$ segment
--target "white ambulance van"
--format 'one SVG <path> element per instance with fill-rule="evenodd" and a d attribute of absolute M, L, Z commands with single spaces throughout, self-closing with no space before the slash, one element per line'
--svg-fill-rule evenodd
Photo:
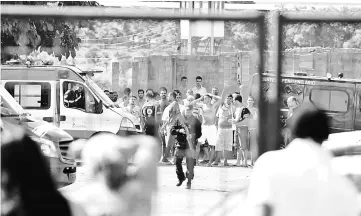
<path fill-rule="evenodd" d="M 24 109 L 35 117 L 41 118 L 45 121 L 50 122 L 69 133 L 75 139 L 86 139 L 99 132 L 110 132 L 122 136 L 133 135 L 141 132 L 135 126 L 132 115 L 121 111 L 121 109 L 115 107 L 114 103 L 105 94 L 93 81 L 85 72 L 74 66 L 55 66 L 53 65 L 35 66 L 15 64 L 1 65 L 1 84 L 15 99 Z"/>
<path fill-rule="evenodd" d="M 0 103 L 1 119 L 4 125 L 8 124 L 19 125 L 26 129 L 31 138 L 38 144 L 49 165 L 50 170 L 59 187 L 74 183 L 76 179 L 76 169 L 77 165 L 74 158 L 68 154 L 69 147 L 73 141 L 73 139 L 69 134 L 55 126 L 39 119 L 35 118 L 26 112 L 4 88 L 0 85 Z"/>

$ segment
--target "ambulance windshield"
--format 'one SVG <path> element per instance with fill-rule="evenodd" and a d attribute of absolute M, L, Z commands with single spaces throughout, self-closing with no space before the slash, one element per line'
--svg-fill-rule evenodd
<path fill-rule="evenodd" d="M 101 89 L 93 80 L 88 77 L 87 82 L 89 85 L 89 86 L 94 92 L 103 102 L 104 104 L 113 108 L 115 107 L 114 103 Z"/>

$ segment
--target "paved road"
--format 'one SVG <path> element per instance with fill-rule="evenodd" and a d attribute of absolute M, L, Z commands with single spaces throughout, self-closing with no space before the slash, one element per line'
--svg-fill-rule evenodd
<path fill-rule="evenodd" d="M 251 169 L 247 168 L 233 167 L 213 167 L 195 166 L 195 178 L 192 184 L 192 190 L 185 190 L 185 184 L 180 187 L 176 187 L 177 180 L 174 166 L 170 165 L 167 166 L 159 166 L 159 174 L 158 181 L 159 185 L 158 198 L 155 207 L 155 215 L 164 216 L 175 215 L 173 216 L 181 215 L 185 216 L 196 215 L 202 215 L 207 212 L 221 200 L 225 196 L 231 191 L 247 186 L 251 172 Z M 64 194 L 76 193 L 77 190 L 91 180 L 83 168 L 79 168 L 76 183 L 60 189 Z"/>

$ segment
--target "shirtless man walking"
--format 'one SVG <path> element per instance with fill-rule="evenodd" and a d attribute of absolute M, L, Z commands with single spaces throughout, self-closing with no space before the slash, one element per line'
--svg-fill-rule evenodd
<path fill-rule="evenodd" d="M 217 128 L 215 124 L 216 122 L 216 115 L 217 109 L 221 103 L 224 93 L 225 89 L 230 85 L 227 83 L 225 83 L 221 96 L 219 96 L 213 95 L 208 93 L 203 96 L 200 98 L 191 102 L 192 103 L 189 104 L 194 105 L 198 103 L 203 99 L 203 104 L 199 104 L 202 111 L 202 134 L 201 138 L 198 139 L 198 142 L 203 143 L 207 140 L 209 144 L 210 148 L 210 155 L 208 165 L 210 167 L 214 159 L 215 153 L 215 149 L 217 138 Z M 211 103 L 213 98 L 215 103 Z"/>

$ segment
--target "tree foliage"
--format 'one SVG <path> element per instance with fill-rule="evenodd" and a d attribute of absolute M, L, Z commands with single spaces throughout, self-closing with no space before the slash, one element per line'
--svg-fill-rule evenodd
<path fill-rule="evenodd" d="M 177 39 L 177 35 L 179 30 L 179 21 L 166 21 L 144 20 L 97 20 L 89 21 L 87 26 L 83 27 L 77 27 L 76 32 L 79 37 L 83 38 L 80 49 L 79 57 L 87 58 L 91 61 L 97 61 L 93 58 L 109 58 L 118 59 L 129 58 L 133 56 L 144 56 L 154 54 L 159 52 L 163 53 L 175 51 L 174 50 L 173 46 L 179 43 Z M 106 51 L 106 54 L 101 51 Z"/>
<path fill-rule="evenodd" d="M 284 47 L 285 49 L 289 49 L 307 47 L 318 47 L 341 48 L 361 48 L 361 23 L 331 22 L 333 23 L 308 23 L 304 22 L 302 23 L 298 22 L 296 23 L 292 23 L 285 25 L 283 29 Z M 242 50 L 246 51 L 255 49 L 257 46 L 258 32 L 255 24 L 246 22 L 225 22 L 225 40 L 229 40 L 232 47 L 232 51 Z M 307 11 L 317 12 L 321 14 L 329 12 L 337 14 L 346 14 L 351 16 L 357 13 L 361 13 L 361 9 L 357 8 L 346 8 L 348 7 L 338 8 L 329 7 L 325 8 L 308 8 Z M 270 17 L 267 17 L 266 22 L 266 27 L 271 29 L 274 25 Z M 278 9 L 281 13 L 292 9 L 286 9 L 283 5 L 279 5 Z M 296 7 L 291 10 L 303 13 L 305 8 Z M 272 38 L 266 36 L 269 46 Z"/>
<path fill-rule="evenodd" d="M 325 22 L 321 23 L 290 23 L 284 27 L 283 36 L 285 38 L 284 43 L 284 48 L 287 49 L 302 47 L 316 47 L 339 48 L 360 48 L 360 35 L 361 23 L 335 22 L 328 23 Z M 312 8 L 311 11 L 320 13 L 320 15 L 329 12 L 351 16 L 356 13 L 360 13 L 361 9 L 357 8 L 346 8 L 348 7 L 338 8 L 329 7 L 320 9 Z M 296 8 L 297 11 L 301 11 Z"/>
<path fill-rule="evenodd" d="M 76 51 L 79 47 L 81 40 L 74 31 L 75 26 L 81 27 L 85 22 L 55 19 L 51 18 L 41 19 L 26 18 L 22 19 L 17 19 L 6 17 L 1 17 L 1 50 L 2 48 L 1 61 L 3 62 L 10 59 L 24 54 L 27 55 L 40 47 L 40 51 L 45 51 L 50 54 L 54 54 L 60 61 L 63 55 L 67 58 L 70 56 L 75 57 L 76 55 Z M 38 1 L 20 1 L 6 2 L 2 1 L 1 4 L 32 5 L 43 5 L 44 7 L 79 6 L 99 6 L 98 2 L 90 1 L 68 1 L 64 2 Z"/>

